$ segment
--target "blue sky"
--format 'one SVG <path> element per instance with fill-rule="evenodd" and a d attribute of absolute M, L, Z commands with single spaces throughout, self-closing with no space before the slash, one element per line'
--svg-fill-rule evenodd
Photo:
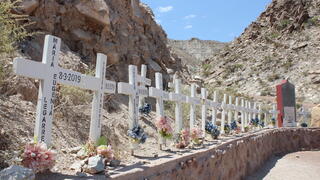
<path fill-rule="evenodd" d="M 151 7 L 155 15 L 157 21 L 164 29 L 167 33 L 169 38 L 183 40 L 191 39 L 193 36 L 203 40 L 216 40 L 224 42 L 232 41 L 235 37 L 239 36 L 250 23 L 255 20 L 265 10 L 267 6 L 273 0 L 196 0 L 140 0 Z"/>

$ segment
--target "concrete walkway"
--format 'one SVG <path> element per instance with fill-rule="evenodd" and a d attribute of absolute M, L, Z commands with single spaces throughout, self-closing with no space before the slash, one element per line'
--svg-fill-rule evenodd
<path fill-rule="evenodd" d="M 262 180 L 260 179 L 267 180 L 320 180 L 320 151 L 302 151 L 288 154 L 282 157 L 273 156 L 261 169 L 246 179 L 250 180 Z"/>

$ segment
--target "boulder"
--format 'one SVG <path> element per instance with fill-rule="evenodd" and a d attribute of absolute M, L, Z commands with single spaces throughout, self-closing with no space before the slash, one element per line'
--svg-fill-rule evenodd
<path fill-rule="evenodd" d="M 92 174 L 96 174 L 104 171 L 105 169 L 105 163 L 103 157 L 102 157 L 98 155 L 97 156 L 91 157 L 88 159 L 88 163 L 86 167 L 84 168 L 84 172 L 86 172 Z"/>
<path fill-rule="evenodd" d="M 93 20 L 97 23 L 104 26 L 108 26 L 110 25 L 109 8 L 105 1 L 103 0 L 93 0 L 89 1 L 85 0 L 81 0 L 79 4 L 76 5 L 77 10 L 82 14 L 88 18 Z"/>
<path fill-rule="evenodd" d="M 318 105 L 313 108 L 312 107 L 311 114 L 311 127 L 320 127 L 320 104 Z"/>
<path fill-rule="evenodd" d="M 39 1 L 37 0 L 23 0 L 20 5 L 21 10 L 25 13 L 28 14 L 32 13 L 39 5 Z"/>
<path fill-rule="evenodd" d="M 15 165 L 13 165 L 1 171 L 0 172 L 0 179 L 3 180 L 33 180 L 35 179 L 35 175 L 34 172 L 30 169 Z"/>

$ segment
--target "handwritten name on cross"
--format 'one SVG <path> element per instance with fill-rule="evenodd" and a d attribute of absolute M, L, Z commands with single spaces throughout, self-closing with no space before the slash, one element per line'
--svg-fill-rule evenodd
<path fill-rule="evenodd" d="M 139 97 L 147 97 L 149 94 L 148 88 L 144 86 L 139 85 L 139 83 L 149 85 L 151 85 L 151 80 L 146 78 L 139 75 L 138 76 L 137 67 L 133 65 L 129 65 L 128 69 L 129 73 L 129 83 L 119 82 L 118 85 L 118 93 L 128 95 L 129 97 L 129 128 L 131 129 L 137 126 L 138 126 L 139 112 Z"/>
<path fill-rule="evenodd" d="M 208 100 L 207 99 L 208 93 L 207 95 L 207 90 L 205 88 L 201 88 L 201 93 L 202 109 L 202 116 L 201 129 L 203 133 L 204 134 L 202 134 L 204 138 L 205 134 L 205 125 L 207 117 L 207 107 L 211 105 L 211 102 Z"/>
<path fill-rule="evenodd" d="M 182 127 L 182 103 L 186 103 L 187 102 L 187 98 L 185 95 L 181 94 L 181 80 L 179 79 L 174 79 L 174 83 L 169 85 L 172 86 L 170 87 L 174 86 L 175 92 L 170 92 L 169 96 L 170 100 L 175 102 L 175 133 L 177 134 L 181 131 Z"/>
<path fill-rule="evenodd" d="M 200 105 L 201 104 L 201 100 L 200 99 L 196 97 L 196 86 L 195 84 L 191 84 L 191 92 L 190 96 L 187 97 L 187 103 L 191 104 L 190 105 L 190 125 L 189 123 L 190 129 L 194 128 L 194 123 L 196 119 L 196 105 Z"/>
<path fill-rule="evenodd" d="M 14 61 L 13 69 L 16 74 L 30 78 L 40 79 L 40 85 L 39 90 L 36 116 L 35 133 L 35 137 L 40 141 L 50 145 L 51 143 L 52 119 L 53 119 L 54 102 L 56 87 L 57 83 L 73 86 L 85 89 L 89 89 L 95 91 L 101 90 L 101 80 L 95 77 L 83 75 L 83 74 L 62 68 L 58 66 L 58 62 L 61 42 L 60 38 L 50 35 L 46 35 L 45 40 L 42 61 L 42 63 L 37 62 L 20 58 L 15 58 Z M 105 92 L 111 93 L 115 91 L 115 83 L 110 81 L 105 81 Z M 100 121 L 96 119 L 92 119 L 92 121 Z M 95 101 L 94 104 L 96 103 L 99 104 L 100 102 Z"/>

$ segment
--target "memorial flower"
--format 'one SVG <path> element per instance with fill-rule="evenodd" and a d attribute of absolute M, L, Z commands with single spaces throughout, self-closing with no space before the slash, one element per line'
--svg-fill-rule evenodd
<path fill-rule="evenodd" d="M 22 155 L 22 164 L 23 166 L 31 169 L 36 173 L 43 172 L 47 170 L 49 170 L 54 166 L 56 153 L 52 150 L 47 148 L 46 144 L 42 143 L 43 142 L 37 143 L 31 142 L 33 143 L 28 143 L 25 147 L 24 151 Z"/>
<path fill-rule="evenodd" d="M 226 134 L 229 134 L 231 130 L 230 125 L 226 124 L 224 126 L 224 130 Z"/>
<path fill-rule="evenodd" d="M 136 143 L 141 144 L 145 143 L 146 139 L 147 139 L 147 135 L 145 134 L 143 129 L 138 125 L 138 126 L 133 127 L 132 129 L 128 130 L 128 136 L 131 137 L 133 142 Z"/>
<path fill-rule="evenodd" d="M 259 119 L 257 118 L 253 118 L 252 120 L 251 118 L 250 124 L 256 127 L 259 125 Z"/>
<path fill-rule="evenodd" d="M 213 123 L 208 121 L 206 121 L 205 128 L 206 133 L 210 134 L 213 138 L 213 139 L 217 139 L 220 134 L 220 131 L 219 131 L 217 126 L 213 125 Z"/>
<path fill-rule="evenodd" d="M 276 121 L 275 118 L 272 118 L 271 122 L 274 127 L 276 125 Z"/>
<path fill-rule="evenodd" d="M 140 106 L 139 111 L 141 114 L 145 114 L 148 115 L 151 111 L 151 105 L 147 103 L 145 104 L 141 107 Z"/>
<path fill-rule="evenodd" d="M 166 117 L 160 117 L 160 116 L 156 119 L 156 123 L 155 123 L 159 133 L 161 136 L 162 137 L 166 139 L 170 139 L 171 138 L 173 134 L 173 130 L 170 124 L 172 120 L 170 118 Z"/>
<path fill-rule="evenodd" d="M 190 134 L 191 140 L 194 144 L 198 145 L 202 143 L 202 137 L 203 139 L 202 135 L 203 136 L 201 129 L 197 128 L 192 128 Z"/>
<path fill-rule="evenodd" d="M 234 121 L 230 124 L 231 130 L 236 130 L 237 129 L 237 125 L 236 121 Z"/>
<path fill-rule="evenodd" d="M 176 147 L 182 149 L 188 146 L 190 142 L 190 131 L 187 129 L 183 129 L 177 136 L 176 143 Z"/>
<path fill-rule="evenodd" d="M 106 158 L 110 161 L 114 159 L 114 155 L 111 145 L 101 145 L 96 148 L 97 154 L 102 156 Z"/>

